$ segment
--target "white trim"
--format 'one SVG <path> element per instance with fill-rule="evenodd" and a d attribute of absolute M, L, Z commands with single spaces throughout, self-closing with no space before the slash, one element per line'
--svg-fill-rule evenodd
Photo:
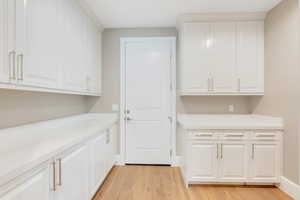
<path fill-rule="evenodd" d="M 290 196 L 296 200 L 299 200 L 300 198 L 300 186 L 286 178 L 287 177 L 281 177 L 281 183 L 277 185 L 278 188 L 289 195 Z"/>
<path fill-rule="evenodd" d="M 261 20 L 259 21 L 264 21 L 266 17 L 267 12 L 251 12 L 247 13 L 202 13 L 186 14 L 180 15 L 177 19 L 177 28 L 179 28 L 180 27 L 182 23 L 197 22 L 214 22 L 219 21 L 217 22 L 224 21 L 256 21 Z"/>
<path fill-rule="evenodd" d="M 172 41 L 172 64 L 171 68 L 172 68 L 171 74 L 172 78 L 171 78 L 173 88 L 172 93 L 172 116 L 173 122 L 172 120 L 171 146 L 172 150 L 171 163 L 172 166 L 176 166 L 177 161 L 176 154 L 176 41 L 176 37 L 125 37 L 120 39 L 120 53 L 121 57 L 120 62 L 120 154 L 118 164 L 121 165 L 125 165 L 125 153 L 126 149 L 125 144 L 125 128 L 124 117 L 125 97 L 124 99 L 125 91 L 125 57 L 126 59 L 125 52 L 125 48 L 126 42 L 132 42 L 150 40 L 156 39 L 157 40 L 168 40 Z"/>
<path fill-rule="evenodd" d="M 47 88 L 35 86 L 25 86 L 16 84 L 4 83 L 0 83 L 0 89 L 5 89 L 22 91 L 35 92 L 51 93 L 62 94 L 82 95 L 87 96 L 94 96 L 99 97 L 103 94 L 101 93 L 97 93 L 80 92 L 68 90 L 61 89 Z"/>

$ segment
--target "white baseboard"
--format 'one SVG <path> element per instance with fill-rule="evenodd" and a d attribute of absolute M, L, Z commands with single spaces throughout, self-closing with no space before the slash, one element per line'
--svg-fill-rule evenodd
<path fill-rule="evenodd" d="M 284 177 L 281 177 L 281 182 L 278 186 L 279 189 L 286 193 L 294 199 L 296 200 L 300 200 L 300 186 L 295 183 Z"/>
<path fill-rule="evenodd" d="M 181 156 L 177 156 L 174 158 L 174 162 L 172 166 L 175 167 L 180 167 L 181 165 Z"/>
<path fill-rule="evenodd" d="M 123 166 L 124 164 L 121 160 L 121 155 L 116 155 L 115 157 L 116 165 L 119 166 Z"/>

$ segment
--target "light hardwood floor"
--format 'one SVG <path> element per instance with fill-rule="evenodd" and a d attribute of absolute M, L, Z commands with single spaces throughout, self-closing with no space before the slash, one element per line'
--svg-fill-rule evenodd
<path fill-rule="evenodd" d="M 191 186 L 187 189 L 184 185 L 178 168 L 155 166 L 123 166 L 121 167 L 115 167 L 95 196 L 93 200 L 291 200 L 293 199 L 274 187 L 237 186 Z"/>

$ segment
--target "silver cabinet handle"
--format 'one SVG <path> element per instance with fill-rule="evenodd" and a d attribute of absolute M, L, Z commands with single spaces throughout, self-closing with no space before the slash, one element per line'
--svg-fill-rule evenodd
<path fill-rule="evenodd" d="M 238 78 L 238 92 L 242 91 L 241 90 L 241 80 L 242 79 Z"/>
<path fill-rule="evenodd" d="M 8 55 L 9 61 L 9 79 L 11 79 L 15 80 L 16 78 L 15 62 L 16 53 L 15 51 L 11 51 L 10 53 L 9 51 L 9 57 Z"/>
<path fill-rule="evenodd" d="M 252 156 L 251 156 L 253 160 L 254 158 L 254 144 L 252 144 Z"/>
<path fill-rule="evenodd" d="M 217 152 L 216 158 L 218 159 L 219 157 L 219 144 L 216 144 Z"/>
<path fill-rule="evenodd" d="M 52 162 L 52 166 L 53 180 L 52 180 L 53 182 L 53 186 L 52 190 L 55 191 L 56 191 L 57 187 L 56 189 L 56 163 L 54 162 Z"/>
<path fill-rule="evenodd" d="M 62 159 L 58 159 L 59 174 L 59 179 L 58 186 L 62 186 Z"/>
<path fill-rule="evenodd" d="M 208 78 L 207 82 L 208 92 L 212 91 L 211 90 L 210 82 L 210 78 Z"/>
<path fill-rule="evenodd" d="M 110 142 L 110 133 L 108 132 L 106 136 L 106 144 L 109 144 Z"/>
<path fill-rule="evenodd" d="M 221 144 L 221 159 L 223 159 L 223 144 Z"/>
<path fill-rule="evenodd" d="M 215 86 L 214 85 L 214 78 L 211 78 L 211 91 L 214 91 L 215 87 L 214 89 Z"/>
<path fill-rule="evenodd" d="M 24 58 L 23 54 L 19 54 L 17 57 L 17 62 L 18 72 L 18 76 L 19 74 L 18 80 L 22 81 L 24 80 L 23 73 L 23 62 Z"/>
<path fill-rule="evenodd" d="M 86 78 L 86 87 L 87 91 L 90 91 L 90 77 L 88 75 Z"/>
<path fill-rule="evenodd" d="M 129 121 L 134 120 L 132 118 L 128 117 L 126 117 L 126 120 Z"/>
<path fill-rule="evenodd" d="M 214 135 L 210 134 L 197 134 L 194 136 L 199 137 L 212 137 Z"/>

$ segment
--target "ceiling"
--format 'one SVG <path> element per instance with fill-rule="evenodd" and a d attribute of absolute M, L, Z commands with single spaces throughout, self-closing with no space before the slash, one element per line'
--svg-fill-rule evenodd
<path fill-rule="evenodd" d="M 226 12 L 255 12 L 268 11 L 278 4 L 282 0 L 86 0 L 90 7 L 95 13 L 105 28 L 143 27 L 170 27 L 176 25 L 176 19 L 180 14 L 193 13 Z"/>

